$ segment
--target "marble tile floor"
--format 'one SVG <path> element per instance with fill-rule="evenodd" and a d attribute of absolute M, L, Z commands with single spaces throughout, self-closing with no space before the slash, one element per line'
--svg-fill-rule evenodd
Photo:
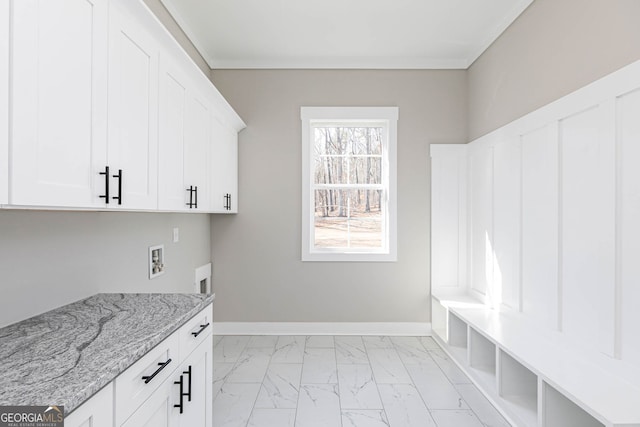
<path fill-rule="evenodd" d="M 495 427 L 510 427 L 504 419 L 430 337 L 314 336 L 215 336 L 214 341 L 214 394 L 213 427 Z"/>

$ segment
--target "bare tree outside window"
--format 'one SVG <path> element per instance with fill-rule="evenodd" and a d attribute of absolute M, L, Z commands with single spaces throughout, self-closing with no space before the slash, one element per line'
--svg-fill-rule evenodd
<path fill-rule="evenodd" d="M 383 146 L 384 128 L 373 126 L 342 126 L 317 124 L 313 127 L 314 147 L 314 173 L 313 177 L 314 207 L 314 248 L 381 248 L 385 245 L 383 227 L 385 203 L 385 193 L 382 179 L 384 175 L 383 166 Z"/>

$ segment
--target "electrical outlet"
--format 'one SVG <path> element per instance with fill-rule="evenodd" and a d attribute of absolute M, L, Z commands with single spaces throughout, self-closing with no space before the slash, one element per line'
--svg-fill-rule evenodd
<path fill-rule="evenodd" d="M 180 228 L 176 227 L 174 228 L 173 229 L 173 243 L 178 243 L 179 241 L 179 229 Z"/>

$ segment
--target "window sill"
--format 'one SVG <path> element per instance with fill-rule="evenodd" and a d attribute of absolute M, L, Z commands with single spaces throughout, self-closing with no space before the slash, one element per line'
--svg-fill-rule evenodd
<path fill-rule="evenodd" d="M 397 255 L 393 253 L 330 253 L 324 252 L 320 253 L 316 252 L 317 253 L 302 253 L 302 262 L 397 262 Z"/>

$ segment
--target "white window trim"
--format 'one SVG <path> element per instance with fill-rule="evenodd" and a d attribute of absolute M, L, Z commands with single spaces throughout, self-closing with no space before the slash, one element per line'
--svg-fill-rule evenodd
<path fill-rule="evenodd" d="M 398 107 L 301 107 L 302 135 L 302 261 L 392 262 L 397 261 L 397 132 Z M 311 121 L 330 121 L 332 120 L 340 122 L 349 121 L 385 121 L 388 129 L 388 168 L 389 172 L 388 195 L 388 246 L 387 251 L 378 253 L 374 252 L 340 251 L 314 251 L 312 247 L 314 229 L 313 228 L 314 201 L 310 194 L 310 190 L 313 179 L 313 171 L 311 165 L 312 148 Z"/>

